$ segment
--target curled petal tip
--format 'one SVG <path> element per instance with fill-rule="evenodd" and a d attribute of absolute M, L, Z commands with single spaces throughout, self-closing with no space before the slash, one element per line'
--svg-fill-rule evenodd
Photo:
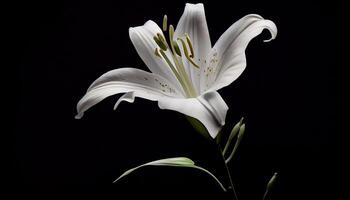
<path fill-rule="evenodd" d="M 78 113 L 75 117 L 75 119 L 81 119 L 82 118 L 84 114 L 82 113 Z"/>
<path fill-rule="evenodd" d="M 263 42 L 269 42 L 275 39 L 273 38 L 269 38 L 271 39 L 263 40 Z"/>
<path fill-rule="evenodd" d="M 263 42 L 269 42 L 275 39 L 276 37 L 274 34 L 273 37 L 272 35 L 270 39 L 263 40 Z"/>
<path fill-rule="evenodd" d="M 275 39 L 277 35 L 277 28 L 274 22 L 273 22 L 269 20 L 265 20 L 265 22 L 266 22 L 268 26 L 266 28 L 270 31 L 271 35 L 271 38 L 266 40 L 263 41 L 265 42 L 270 42 L 270 41 Z"/>

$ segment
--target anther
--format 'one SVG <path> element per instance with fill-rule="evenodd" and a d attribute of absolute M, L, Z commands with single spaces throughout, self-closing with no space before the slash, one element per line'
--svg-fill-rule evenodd
<path fill-rule="evenodd" d="M 173 51 L 177 51 L 173 48 L 175 48 L 174 45 L 173 37 L 174 33 L 174 29 L 173 25 L 169 25 L 169 39 L 171 47 Z"/>
<path fill-rule="evenodd" d="M 158 33 L 156 37 L 155 35 L 153 38 L 154 40 L 161 49 L 165 51 L 167 50 L 167 46 L 160 36 L 162 35 Z"/>
<path fill-rule="evenodd" d="M 186 57 L 189 57 L 189 55 L 187 47 L 183 39 L 182 38 L 178 38 L 178 39 L 181 43 L 183 47 L 184 53 Z"/>
<path fill-rule="evenodd" d="M 185 36 L 186 34 L 186 40 L 190 49 L 191 54 L 190 55 L 191 58 L 194 58 L 194 52 L 192 43 L 188 34 L 186 32 Z"/>
<path fill-rule="evenodd" d="M 159 54 L 159 50 L 160 49 L 156 48 L 154 53 L 156 56 L 161 58 L 161 55 Z"/>
<path fill-rule="evenodd" d="M 163 31 L 167 31 L 167 15 L 164 15 L 163 20 Z"/>
<path fill-rule="evenodd" d="M 188 60 L 188 62 L 189 60 L 191 64 L 197 68 L 199 68 L 199 66 L 192 60 L 190 56 L 187 48 L 186 45 L 185 41 L 181 38 L 178 38 L 178 40 L 180 40 L 182 44 L 184 52 L 185 55 Z"/>
<path fill-rule="evenodd" d="M 180 49 L 176 41 L 172 41 L 172 44 L 174 48 L 176 54 L 181 57 L 182 56 L 181 53 Z"/>
<path fill-rule="evenodd" d="M 173 38 L 174 33 L 174 29 L 173 25 L 169 25 L 169 36 L 171 41 Z"/>
<path fill-rule="evenodd" d="M 181 52 L 179 47 L 176 41 L 173 40 L 174 34 L 174 29 L 173 25 L 170 25 L 169 28 L 169 38 L 171 47 L 174 52 L 175 53 L 179 56 L 181 57 Z"/>
<path fill-rule="evenodd" d="M 166 47 L 167 45 L 167 43 L 164 37 L 161 33 L 157 33 L 158 38 Z"/>

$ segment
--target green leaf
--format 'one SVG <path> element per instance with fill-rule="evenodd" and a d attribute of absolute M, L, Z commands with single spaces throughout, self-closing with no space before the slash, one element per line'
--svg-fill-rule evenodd
<path fill-rule="evenodd" d="M 190 159 L 186 157 L 173 157 L 175 158 L 170 158 L 158 160 L 146 163 L 133 168 L 126 171 L 113 182 L 114 183 L 118 181 L 122 178 L 130 174 L 136 170 L 147 166 L 162 166 L 181 167 L 185 167 L 197 169 L 202 171 L 206 173 L 212 177 L 224 191 L 226 191 L 225 187 L 223 185 L 212 173 L 205 169 L 201 167 L 195 165 L 195 163 Z"/>

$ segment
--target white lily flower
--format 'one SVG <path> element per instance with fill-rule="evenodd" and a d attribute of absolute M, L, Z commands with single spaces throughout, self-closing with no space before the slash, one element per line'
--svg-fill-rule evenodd
<path fill-rule="evenodd" d="M 213 139 L 225 123 L 225 119 L 228 107 L 217 91 L 230 84 L 239 77 L 246 67 L 246 61 L 245 50 L 250 40 L 261 33 L 264 29 L 268 29 L 272 35 L 270 41 L 276 37 L 277 29 L 272 21 L 263 19 L 261 16 L 253 14 L 245 16 L 235 23 L 221 36 L 212 48 L 210 39 L 203 4 L 186 4 L 184 12 L 178 23 L 175 32 L 172 25 L 167 27 L 166 15 L 162 26 L 164 31 L 168 28 L 169 38 L 168 43 L 162 31 L 156 23 L 150 20 L 142 26 L 134 27 L 129 29 L 130 38 L 139 55 L 152 73 L 134 68 L 121 68 L 107 72 L 99 78 L 90 86 L 85 95 L 79 102 L 77 106 L 78 113 L 76 118 L 81 118 L 84 112 L 105 98 L 109 96 L 121 93 L 125 93 L 116 103 L 115 108 L 123 101 L 133 102 L 136 96 L 158 102 L 159 108 L 177 111 L 191 117 L 198 119 L 206 128 Z"/>

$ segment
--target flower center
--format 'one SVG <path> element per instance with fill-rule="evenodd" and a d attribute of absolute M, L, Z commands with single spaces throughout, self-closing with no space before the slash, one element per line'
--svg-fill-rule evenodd
<path fill-rule="evenodd" d="M 169 28 L 167 27 L 167 16 L 165 15 L 163 19 L 163 31 L 166 32 L 168 28 L 169 36 L 169 44 L 161 33 L 157 33 L 153 38 L 155 42 L 156 42 L 158 46 L 155 50 L 155 55 L 160 58 L 164 60 L 172 71 L 183 88 L 188 98 L 192 98 L 197 96 L 197 93 L 184 67 L 182 60 L 182 54 L 178 44 L 178 40 L 181 44 L 183 49 L 183 53 L 186 58 L 191 64 L 194 67 L 199 69 L 199 65 L 193 61 L 195 55 L 194 54 L 193 46 L 190 38 L 186 32 L 182 38 L 177 38 L 177 40 L 174 39 L 174 29 L 173 25 L 169 25 Z M 168 58 L 169 53 L 172 58 L 172 60 Z"/>

